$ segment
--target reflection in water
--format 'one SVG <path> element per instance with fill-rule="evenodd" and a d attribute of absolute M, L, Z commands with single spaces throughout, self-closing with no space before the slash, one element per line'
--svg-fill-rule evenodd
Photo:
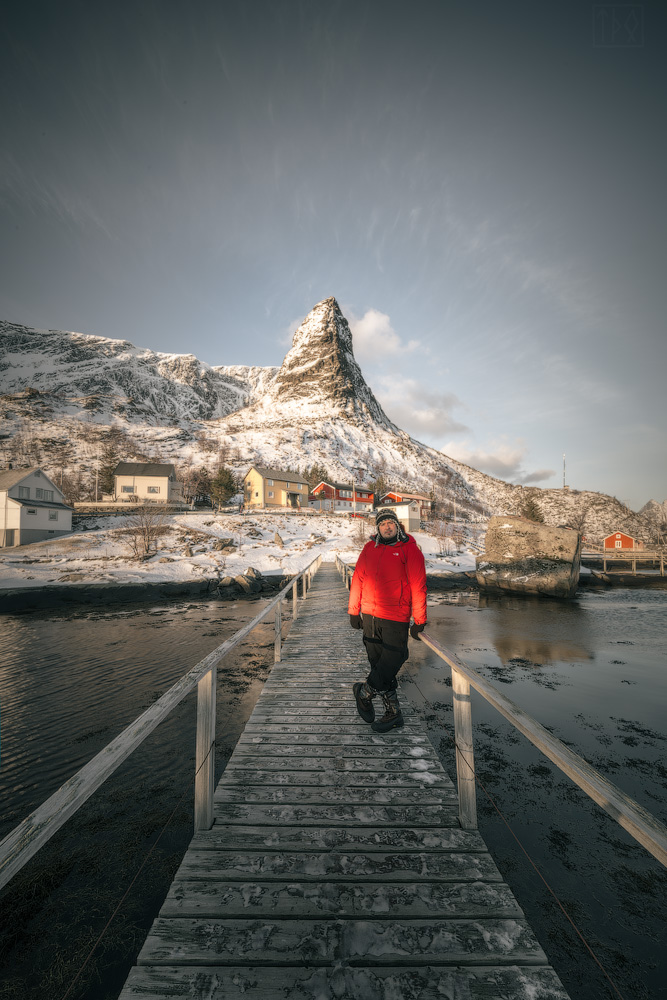
<path fill-rule="evenodd" d="M 521 661 L 539 665 L 547 665 L 560 661 L 572 661 L 583 662 L 593 659 L 595 655 L 591 647 L 591 625 L 589 613 L 576 602 L 565 602 L 526 597 L 480 594 L 478 607 L 482 610 L 490 612 L 491 638 L 501 662 Z"/>

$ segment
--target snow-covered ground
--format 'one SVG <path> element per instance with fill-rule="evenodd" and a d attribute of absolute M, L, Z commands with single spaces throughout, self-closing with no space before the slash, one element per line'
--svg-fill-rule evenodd
<path fill-rule="evenodd" d="M 165 519 L 166 534 L 158 541 L 157 551 L 146 561 L 134 559 L 126 531 L 129 518 L 101 517 L 92 522 L 93 527 L 61 538 L 36 543 L 0 553 L 0 589 L 31 588 L 79 583 L 103 583 L 178 582 L 243 574 L 251 566 L 265 575 L 291 575 L 304 569 L 321 552 L 325 560 L 332 562 L 337 554 L 346 562 L 355 562 L 363 542 L 360 531 L 368 538 L 373 528 L 367 522 L 329 515 L 255 514 L 208 513 L 168 515 Z M 422 532 L 413 534 L 424 554 L 428 573 L 437 574 L 474 570 L 475 554 L 470 550 L 440 557 L 438 540 Z M 215 548 L 220 539 L 231 539 L 233 547 Z"/>

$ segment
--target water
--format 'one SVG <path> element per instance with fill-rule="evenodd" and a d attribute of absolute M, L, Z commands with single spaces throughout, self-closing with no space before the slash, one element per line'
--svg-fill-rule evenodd
<path fill-rule="evenodd" d="M 0 1000 L 62 999 L 149 851 L 150 857 L 69 997 L 79 1000 L 115 1000 L 191 838 L 195 695 L 186 699 L 1 894 L 0 904 Z M 432 594 L 429 611 L 432 632 L 445 644 L 663 822 L 667 824 L 667 747 L 666 592 L 618 590 L 585 593 L 575 602 Z M 665 870 L 476 694 L 472 694 L 477 772 L 513 832 L 480 792 L 478 799 L 480 830 L 573 1000 L 605 1000 L 616 995 L 514 840 L 515 833 L 627 1000 L 667 997 L 664 946 L 667 936 Z M 0 838 L 8 832 L 193 665 L 258 612 L 262 602 L 203 602 L 0 616 L 0 700 L 2 707 L 2 762 L 0 768 Z M 265 624 L 231 655 L 219 672 L 216 777 L 220 774 L 252 709 L 273 658 L 272 624 Z M 420 713 L 448 771 L 454 776 L 450 671 L 424 646 L 411 642 L 411 657 L 403 669 L 405 692 Z"/>
<path fill-rule="evenodd" d="M 68 996 L 81 1000 L 116 999 L 192 836 L 196 693 L 192 692 L 7 886 L 0 897 L 0 999 L 64 998 L 93 945 L 150 851 L 150 856 L 91 960 Z M 2 759 L 0 765 L 0 835 L 1 839 L 196 663 L 258 613 L 265 600 L 226 604 L 214 601 L 96 610 L 37 612 L 0 616 L 0 701 L 2 713 Z M 256 627 L 249 639 L 229 654 L 218 671 L 216 781 L 234 748 L 273 662 L 273 622 Z"/>
<path fill-rule="evenodd" d="M 573 1000 L 603 1000 L 619 996 L 589 954 L 516 841 L 516 836 L 566 909 L 625 1000 L 667 997 L 667 915 L 664 909 L 667 871 L 479 696 L 472 691 L 476 771 L 505 820 L 482 792 L 477 792 L 481 833 Z M 429 614 L 432 631 L 442 643 L 495 684 L 507 696 L 661 821 L 667 824 L 667 662 L 667 593 L 632 589 L 585 593 L 570 603 L 476 595 L 433 596 Z M 414 645 L 405 668 L 405 692 L 423 717 L 447 770 L 455 778 L 449 670 L 429 649 Z"/>

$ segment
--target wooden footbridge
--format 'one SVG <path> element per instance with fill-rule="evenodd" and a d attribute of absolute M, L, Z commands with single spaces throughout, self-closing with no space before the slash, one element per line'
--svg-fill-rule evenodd
<path fill-rule="evenodd" d="M 316 558 L 247 624 L 189 671 L 0 843 L 0 889 L 7 883 L 192 690 L 197 689 L 197 718 L 194 838 L 120 996 L 120 1000 L 552 1000 L 569 999 L 477 831 L 471 704 L 471 686 L 659 860 L 667 866 L 667 828 L 425 631 L 420 639 L 451 667 L 456 751 L 457 789 L 443 769 L 418 718 L 402 696 L 405 727 L 379 736 L 357 715 L 351 685 L 368 671 L 359 633 L 350 631 L 345 599 L 351 568 L 339 562 L 338 569 Z M 217 666 L 270 613 L 275 613 L 275 665 L 219 784 L 214 788 L 214 768 Z M 282 613 L 291 596 L 293 625 L 284 646 Z"/>
<path fill-rule="evenodd" d="M 360 635 L 349 629 L 344 586 L 332 563 L 321 566 L 312 587 L 215 792 L 213 826 L 195 836 L 120 998 L 154 998 L 322 1000 L 329 998 L 404 1000 L 411 998 L 550 998 L 564 1000 L 567 996 L 477 831 L 460 829 L 456 790 L 440 763 L 420 722 L 403 699 L 406 726 L 381 737 L 357 715 L 350 686 L 367 673 Z"/>

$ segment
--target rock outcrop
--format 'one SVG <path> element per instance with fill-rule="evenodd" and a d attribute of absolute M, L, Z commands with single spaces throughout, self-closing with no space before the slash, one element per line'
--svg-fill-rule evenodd
<path fill-rule="evenodd" d="M 575 531 L 534 522 L 518 516 L 495 516 L 490 519 L 486 537 L 485 553 L 477 557 L 477 580 L 480 587 L 490 590 L 568 598 L 574 596 L 579 582 L 581 535 Z"/>

